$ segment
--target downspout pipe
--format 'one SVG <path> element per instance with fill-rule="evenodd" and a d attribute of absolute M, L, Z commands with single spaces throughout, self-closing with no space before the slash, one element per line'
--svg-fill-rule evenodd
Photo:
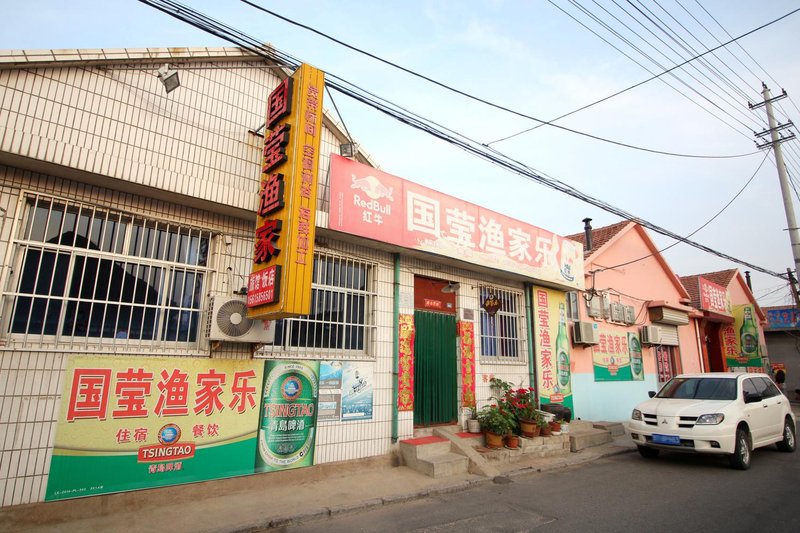
<path fill-rule="evenodd" d="M 400 253 L 393 254 L 394 263 L 393 286 L 393 358 L 392 391 L 392 432 L 391 437 L 393 445 L 398 442 L 398 427 L 399 415 L 398 406 L 399 384 L 399 349 L 400 307 Z"/>
<path fill-rule="evenodd" d="M 526 323 L 528 342 L 528 354 L 529 380 L 530 386 L 536 389 L 536 372 L 535 357 L 533 328 L 532 326 L 534 317 L 532 307 L 532 296 L 533 285 L 526 282 L 524 291 L 525 299 L 525 307 Z M 536 400 L 537 408 L 539 405 L 539 394 L 537 389 L 536 394 Z"/>

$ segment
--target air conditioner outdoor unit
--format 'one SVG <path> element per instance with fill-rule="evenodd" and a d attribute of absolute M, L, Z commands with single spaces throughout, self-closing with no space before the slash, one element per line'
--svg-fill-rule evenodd
<path fill-rule="evenodd" d="M 599 344 L 599 331 L 597 323 L 585 322 L 575 322 L 573 326 L 573 344 Z"/>
<path fill-rule="evenodd" d="M 273 343 L 275 330 L 275 322 L 248 318 L 245 297 L 237 298 L 229 298 L 215 297 L 212 301 L 208 336 L 209 340 L 248 343 Z"/>
<path fill-rule="evenodd" d="M 641 328 L 641 343 L 643 344 L 656 345 L 661 343 L 661 329 L 657 326 L 652 325 L 650 326 L 645 326 Z"/>

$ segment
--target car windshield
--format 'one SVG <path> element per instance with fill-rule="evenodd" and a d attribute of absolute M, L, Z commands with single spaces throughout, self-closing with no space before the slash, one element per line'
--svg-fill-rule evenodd
<path fill-rule="evenodd" d="M 675 378 L 669 382 L 660 390 L 656 396 L 658 398 L 690 399 L 711 400 L 734 400 L 736 397 L 736 380 L 727 378 L 709 378 L 699 377 L 697 378 Z"/>

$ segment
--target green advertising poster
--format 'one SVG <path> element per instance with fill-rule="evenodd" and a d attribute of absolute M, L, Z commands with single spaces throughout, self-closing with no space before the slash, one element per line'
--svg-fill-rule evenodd
<path fill-rule="evenodd" d="M 255 453 L 259 411 L 258 402 L 263 375 L 263 363 L 246 361 L 159 357 L 124 357 L 74 356 L 69 358 L 62 388 L 61 405 L 45 497 L 47 501 L 195 482 L 254 473 L 252 458 Z"/>
<path fill-rule="evenodd" d="M 636 381 L 644 381 L 644 372 L 642 351 L 640 339 L 636 333 L 628 332 L 627 336 L 628 338 L 628 346 L 630 357 L 632 379 Z"/>
<path fill-rule="evenodd" d="M 566 318 L 566 293 L 540 287 L 533 287 L 534 309 L 535 345 L 539 400 L 542 405 L 551 404 L 561 404 L 573 410 L 571 349 Z"/>
<path fill-rule="evenodd" d="M 265 361 L 261 423 L 259 428 L 255 467 L 256 472 L 277 471 L 314 465 L 314 458 L 319 386 L 320 361 Z"/>
<path fill-rule="evenodd" d="M 630 381 L 634 379 L 631 366 L 631 352 L 629 348 L 629 332 L 614 332 L 601 329 L 599 337 L 599 344 L 593 346 L 592 353 L 595 381 Z M 638 352 L 641 356 L 641 347 Z"/>
<path fill-rule="evenodd" d="M 733 309 L 734 323 L 725 325 L 721 328 L 720 333 L 722 340 L 723 351 L 728 367 L 748 367 L 761 368 L 763 364 L 759 343 L 759 332 L 756 323 L 757 319 L 754 307 L 750 305 L 734 305 Z"/>

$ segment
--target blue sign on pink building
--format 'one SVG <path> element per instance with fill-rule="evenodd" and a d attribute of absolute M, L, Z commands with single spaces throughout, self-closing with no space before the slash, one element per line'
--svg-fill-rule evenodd
<path fill-rule="evenodd" d="M 800 328 L 800 312 L 792 306 L 784 306 L 782 307 L 774 307 L 764 308 L 768 321 L 767 329 L 771 330 L 790 329 L 795 329 Z"/>

